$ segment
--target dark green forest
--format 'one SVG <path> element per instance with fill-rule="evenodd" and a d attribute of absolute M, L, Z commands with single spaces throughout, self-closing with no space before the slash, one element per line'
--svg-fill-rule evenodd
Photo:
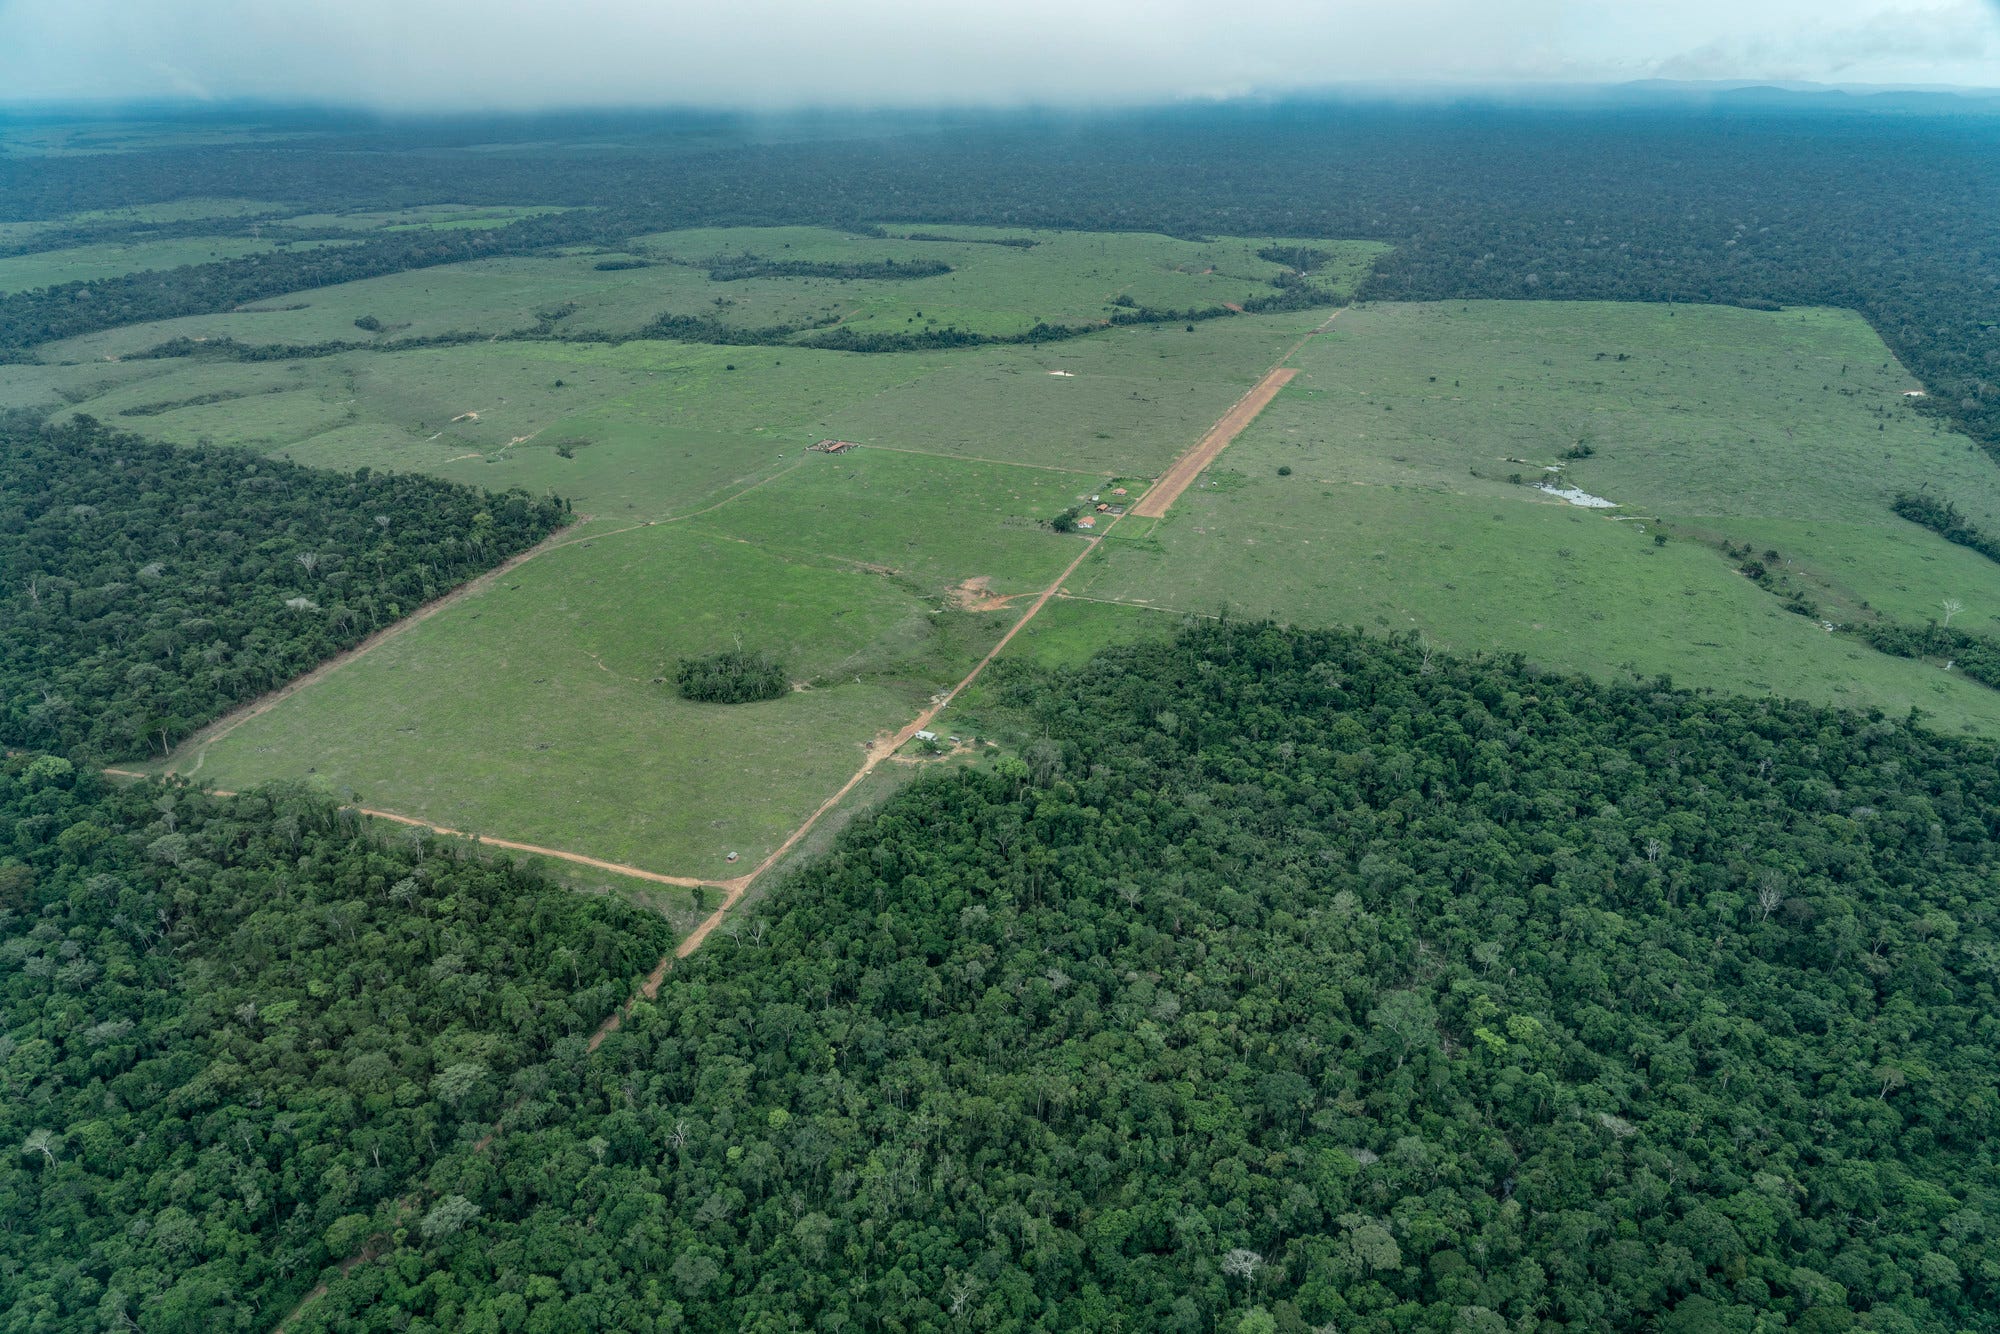
<path fill-rule="evenodd" d="M 275 687 L 551 533 L 568 520 L 562 502 L 515 492 L 500 496 L 414 473 L 325 472 L 218 446 L 179 449 L 78 419 L 52 428 L 21 420 L 0 423 L 0 713 L 0 743 L 116 760 L 157 754 L 230 707 Z"/>
<path fill-rule="evenodd" d="M 730 704 L 776 699 L 790 693 L 791 686 L 783 664 L 765 655 L 736 649 L 700 658 L 681 659 L 675 666 L 674 682 L 678 695 L 691 701 Z"/>
<path fill-rule="evenodd" d="M 152 784 L 119 789 L 55 756 L 0 759 L 0 1143 L 0 1329 L 12 1334 L 129 1329 L 196 1334 L 269 1330 L 330 1265 L 363 1248 L 380 1228 L 439 1238 L 471 1216 L 469 1202 L 428 1187 L 429 1166 L 485 1132 L 506 1107 L 570 1086 L 589 1034 L 672 940 L 664 921 L 617 899 L 584 898 L 522 870 L 473 858 L 458 843 L 370 839 L 352 815 L 303 790 L 274 789 L 230 800 Z"/>
<path fill-rule="evenodd" d="M 463 1228 L 403 1243 L 335 1282 L 298 1330 L 1375 1330 L 1948 1331 L 1995 1328 L 2000 1302 L 1999 756 L 1991 743 L 1948 740 L 1884 717 L 1543 674 L 1517 659 L 1450 660 L 1407 642 L 1242 625 L 1199 627 L 1053 677 L 1018 668 L 994 698 L 1035 740 L 1017 757 L 917 783 L 782 886 L 762 919 L 708 944 L 566 1081 L 548 1086 L 483 1154 L 461 1147 L 430 1172 L 432 1191 L 469 1202 Z"/>
<path fill-rule="evenodd" d="M 220 309 L 305 288 L 416 267 L 579 244 L 617 245 L 645 232 L 709 224 L 820 223 L 872 232 L 881 220 L 1387 240 L 1395 246 L 1360 291 L 1364 299 L 1547 298 L 1836 305 L 1859 309 L 1933 393 L 1922 410 L 1941 413 L 1993 451 L 2000 440 L 2000 116 L 1843 111 L 1796 100 L 1728 108 L 1407 108 L 1303 104 L 1059 117 L 994 117 L 907 133 L 858 124 L 768 142 L 727 118 L 610 117 L 541 122 L 416 121 L 349 125 L 338 167 L 298 142 L 58 157 L 0 156 L 0 217 L 30 219 L 190 195 L 292 200 L 318 208 L 381 208 L 443 201 L 573 206 L 492 230 L 418 231 L 0 297 L 0 353 L 24 357 L 35 343 L 117 325 Z M 468 152 L 477 144 L 533 141 L 529 147 Z"/>

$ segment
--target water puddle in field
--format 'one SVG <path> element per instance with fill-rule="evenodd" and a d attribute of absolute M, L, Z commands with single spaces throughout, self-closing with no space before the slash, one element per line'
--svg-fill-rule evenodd
<path fill-rule="evenodd" d="M 1572 487 L 1560 487 L 1549 482 L 1537 483 L 1535 489 L 1557 497 L 1574 506 L 1603 509 L 1619 507 L 1617 503 Z"/>

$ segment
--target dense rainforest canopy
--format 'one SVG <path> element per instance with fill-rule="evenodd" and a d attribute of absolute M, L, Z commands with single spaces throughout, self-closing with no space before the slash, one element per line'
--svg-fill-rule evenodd
<path fill-rule="evenodd" d="M 195 727 L 291 678 L 549 534 L 567 520 L 561 501 L 513 492 L 503 496 L 411 473 L 335 473 L 217 447 L 184 449 L 117 432 L 84 417 L 61 426 L 0 421 L 0 705 L 0 743 L 116 759 L 161 754 Z"/>
<path fill-rule="evenodd" d="M 589 1033 L 671 941 L 665 922 L 620 900 L 581 897 L 527 872 L 466 856 L 460 844 L 368 838 L 355 817 L 306 792 L 277 789 L 231 800 L 151 785 L 118 789 L 54 756 L 0 759 L 0 1213 L 0 1331 L 267 1331 L 329 1265 L 364 1245 L 378 1216 L 436 1237 L 471 1206 L 423 1190 L 427 1168 L 455 1145 L 477 1138 L 505 1105 L 567 1083 Z"/>
<path fill-rule="evenodd" d="M 1016 675 L 1006 692 L 1045 744 L 908 790 L 775 893 L 767 916 L 703 948 L 569 1079 L 543 1088 L 484 1153 L 461 1146 L 430 1172 L 430 1190 L 477 1210 L 449 1235 L 405 1231 L 401 1245 L 334 1282 L 297 1330 L 1380 1330 L 1947 1331 L 2000 1328 L 2000 903 L 2000 771 L 1992 744 L 1944 740 L 1902 722 L 1793 704 L 1544 675 L 1516 660 L 1435 658 L 1410 643 L 1254 625 L 1190 628 L 1177 641 L 1112 651 L 1071 676 Z"/>

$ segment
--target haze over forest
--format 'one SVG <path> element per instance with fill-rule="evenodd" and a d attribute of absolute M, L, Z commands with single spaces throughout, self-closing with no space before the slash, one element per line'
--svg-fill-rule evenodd
<path fill-rule="evenodd" d="M 7 103 L 266 100 L 415 110 L 665 105 L 743 108 L 1023 105 L 1081 106 L 1323 92 L 1344 85 L 1423 92 L 1665 80 L 2000 88 L 2000 5 L 1993 0 L 1754 0 L 1690 0 L 1672 5 L 1608 6 L 1549 0 L 1494 4 L 1470 0 L 1273 0 L 1245 12 L 1194 0 L 1026 0 L 944 6 L 904 0 L 829 5 L 808 0 L 746 0 L 728 7 L 622 0 L 493 4 L 467 0 L 310 0 L 280 6 L 243 0 L 165 0 L 136 6 L 112 0 L 13 0 L 0 8 L 0 95 Z"/>

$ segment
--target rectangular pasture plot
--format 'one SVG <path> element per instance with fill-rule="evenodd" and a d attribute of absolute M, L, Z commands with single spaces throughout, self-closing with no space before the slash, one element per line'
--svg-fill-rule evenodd
<path fill-rule="evenodd" d="M 1545 465 L 1562 464 L 1565 479 L 1638 512 L 1874 521 L 1888 492 L 1924 486 L 1949 494 L 1978 522 L 2000 524 L 2000 471 L 1959 438 L 1918 413 L 1900 395 L 1913 381 L 1859 315 L 1817 308 L 1760 313 L 1731 307 L 1589 302 L 1474 302 L 1372 305 L 1351 311 L 1298 355 L 1303 377 L 1266 423 L 1293 430 L 1294 466 L 1321 458 L 1368 470 L 1366 480 L 1467 483 L 1470 468 L 1493 482 L 1519 471 L 1531 482 Z"/>
<path fill-rule="evenodd" d="M 829 436 L 971 459 L 984 458 L 1067 469 L 1155 477 L 1188 447 L 1303 334 L 1325 318 L 1321 312 L 1202 321 L 1188 334 L 1181 325 L 1124 327 L 1083 338 L 1037 347 L 1005 346 L 927 355 L 918 363 L 927 371 L 823 416 L 817 424 Z M 1071 376 L 1051 377 L 1050 369 L 1069 370 Z"/>
<path fill-rule="evenodd" d="M 1113 603 L 1073 596 L 1058 596 L 1010 641 L 1002 656 L 1025 659 L 1046 667 L 1078 667 L 1107 647 L 1150 637 L 1169 638 L 1181 624 L 1182 616 L 1169 610 L 1130 603 Z M 976 683 L 939 721 L 938 726 L 962 731 L 961 713 L 980 711 L 986 701 L 982 683 Z"/>
<path fill-rule="evenodd" d="M 488 591 L 465 599 L 242 725 L 177 766 L 203 781 L 234 788 L 272 779 L 306 777 L 369 805 L 460 829 L 583 854 L 666 874 L 723 878 L 729 851 L 740 855 L 735 871 L 758 862 L 861 766 L 865 743 L 906 723 L 928 697 L 967 671 L 998 634 L 941 629 L 932 605 L 871 572 L 762 552 L 732 540 L 673 526 L 637 530 L 563 548 L 523 566 Z M 689 703 L 668 685 L 677 659 L 731 649 L 777 656 L 795 681 L 815 683 L 775 701 L 731 706 Z"/>
<path fill-rule="evenodd" d="M 60 365 L 38 362 L 0 364 L 0 408 L 25 408 L 53 414 L 75 403 L 85 403 L 159 376 L 165 368 L 155 363 L 136 362 L 132 363 L 103 362 L 68 365 Z"/>
<path fill-rule="evenodd" d="M 942 459 L 871 447 L 838 456 L 815 455 L 780 477 L 689 522 L 702 531 L 728 535 L 767 550 L 836 559 L 889 572 L 929 597 L 939 597 L 966 580 L 982 580 L 974 601 L 1042 590 L 1078 554 L 1077 540 L 1049 531 L 1047 521 L 1092 492 L 1104 475 Z"/>

